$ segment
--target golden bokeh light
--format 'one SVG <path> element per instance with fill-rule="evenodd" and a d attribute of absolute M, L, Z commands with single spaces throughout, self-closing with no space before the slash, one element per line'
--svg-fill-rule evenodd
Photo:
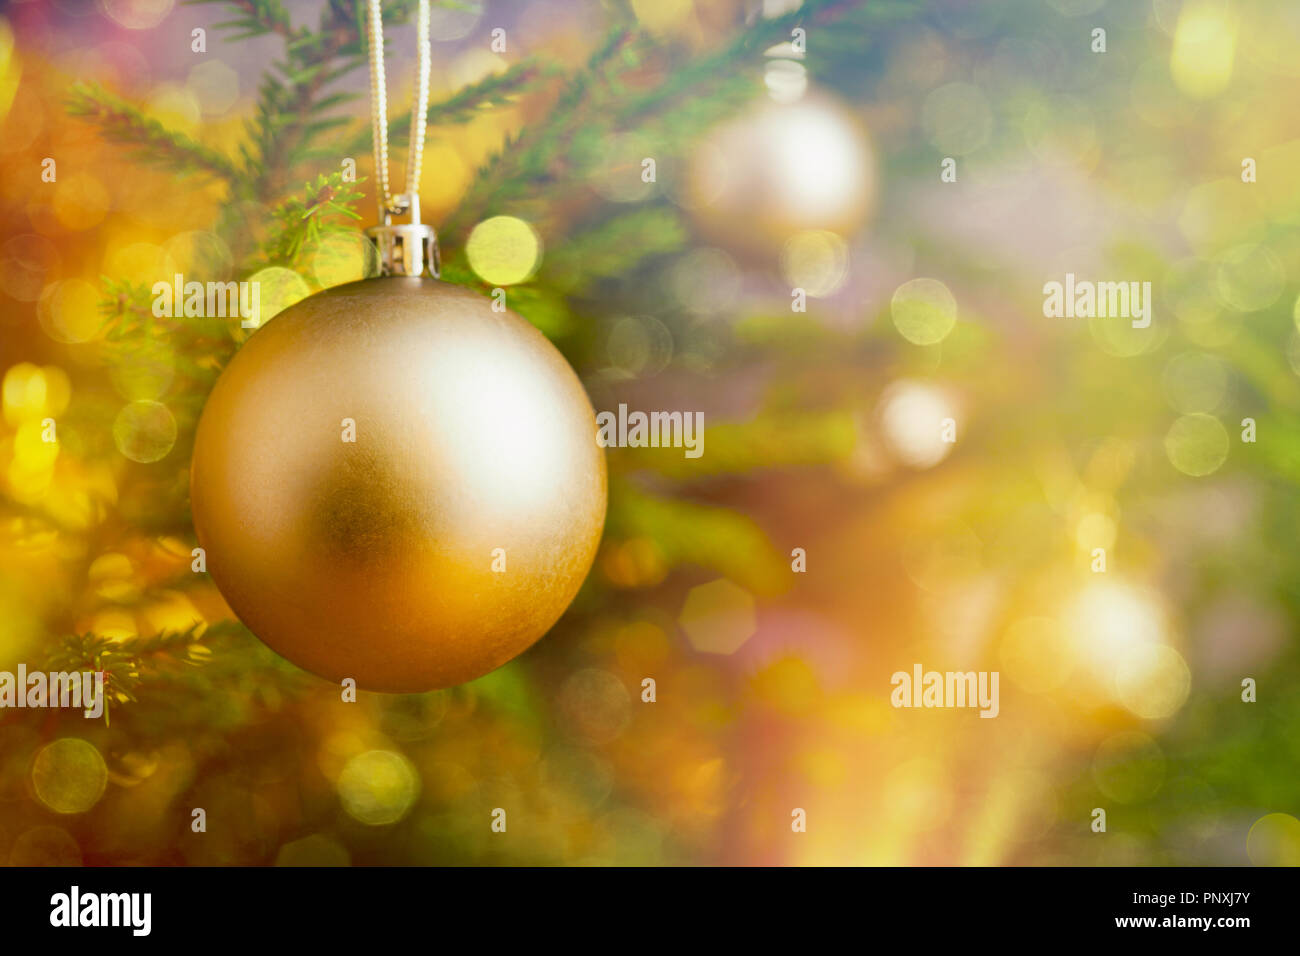
<path fill-rule="evenodd" d="M 688 593 L 678 620 L 691 644 L 697 651 L 712 654 L 733 654 L 750 638 L 756 627 L 755 599 L 745 590 L 724 578 L 692 588 Z"/>
<path fill-rule="evenodd" d="M 957 306 L 956 299 L 946 285 L 939 280 L 928 278 L 917 278 L 905 282 L 896 289 L 891 300 L 890 311 L 895 327 L 904 338 L 916 345 L 931 345 L 943 341 L 955 327 L 957 319 Z"/>
<path fill-rule="evenodd" d="M 166 342 L 158 339 L 148 339 L 123 345 L 120 358 L 110 369 L 110 376 L 114 386 L 120 396 L 131 401 L 160 399 L 173 382 L 177 363 L 176 355 Z"/>
<path fill-rule="evenodd" d="M 1191 686 L 1191 672 L 1182 656 L 1173 648 L 1159 644 L 1143 644 L 1127 648 L 1116 664 L 1115 677 L 1115 692 L 1121 703 L 1134 714 L 1145 719 L 1162 719 L 1172 716 L 1186 702 Z"/>
<path fill-rule="evenodd" d="M 42 329 L 54 340 L 63 343 L 77 343 L 93 339 L 102 329 L 105 323 L 100 311 L 100 291 L 88 281 L 74 278 L 58 281 L 47 286 L 42 290 L 38 306 L 38 316 Z"/>
<path fill-rule="evenodd" d="M 113 423 L 113 436 L 117 449 L 127 458 L 138 463 L 151 463 L 161 460 L 170 452 L 177 438 L 177 424 L 171 412 L 163 403 L 147 400 L 136 400 L 122 407 Z"/>
<path fill-rule="evenodd" d="M 1164 609 L 1155 594 L 1149 590 L 1110 578 L 1092 583 L 1077 594 L 1068 604 L 1062 617 L 1073 653 L 1109 686 L 1117 661 L 1131 649 L 1142 645 L 1167 642 L 1168 624 Z"/>
<path fill-rule="evenodd" d="M 129 556 L 119 553 L 107 553 L 95 558 L 91 564 L 87 574 L 88 579 L 97 595 L 108 600 L 122 603 L 134 601 L 139 596 L 141 589 L 138 582 L 134 580 L 135 566 Z"/>
<path fill-rule="evenodd" d="M 1288 281 L 1285 266 L 1267 246 L 1256 244 L 1242 244 L 1228 250 L 1216 259 L 1216 290 L 1219 300 L 1228 307 L 1240 312 L 1252 312 L 1264 309 L 1271 305 L 1280 297 Z"/>
<path fill-rule="evenodd" d="M 57 813 L 66 814 L 82 813 L 91 809 L 103 795 L 107 784 L 107 767 L 98 749 L 87 741 L 79 738 L 65 737 L 51 742 L 38 753 L 33 763 L 31 774 L 33 788 L 41 802 Z"/>
<path fill-rule="evenodd" d="M 345 811 L 357 821 L 370 826 L 381 826 L 397 822 L 408 813 L 420 792 L 420 781 L 416 768 L 405 755 L 389 750 L 371 750 L 354 756 L 344 767 L 336 784 L 340 800 Z"/>
<path fill-rule="evenodd" d="M 471 267 L 480 278 L 491 285 L 506 286 L 524 282 L 534 274 L 541 262 L 541 240 L 533 228 L 524 220 L 511 216 L 496 216 L 479 223 L 472 231 L 466 245 L 466 253 Z"/>
<path fill-rule="evenodd" d="M 1090 559 L 1097 548 L 1109 550 L 1114 544 L 1118 533 L 1118 527 L 1114 518 L 1104 513 L 1092 511 L 1081 515 L 1075 527 L 1075 539 L 1078 546 Z"/>
<path fill-rule="evenodd" d="M 30 420 L 59 415 L 67 408 L 71 395 L 71 384 L 66 372 L 55 366 L 39 366 L 24 362 L 12 366 L 5 372 L 2 389 L 3 412 L 6 423 L 15 426 Z"/>
<path fill-rule="evenodd" d="M 14 55 L 14 34 L 8 20 L 0 15 L 0 123 L 3 123 L 7 116 L 17 89 L 21 72 L 20 61 Z"/>
<path fill-rule="evenodd" d="M 691 20 L 693 7 L 691 0 L 631 0 L 631 5 L 638 21 L 651 31 L 662 32 L 675 32 Z"/>
<path fill-rule="evenodd" d="M 159 24 L 172 11 L 176 0 L 99 0 L 99 4 L 107 16 L 122 26 L 134 30 L 150 30 Z"/>
<path fill-rule="evenodd" d="M 103 270 L 105 274 L 151 287 L 161 277 L 166 276 L 167 257 L 163 248 L 156 243 L 144 241 L 131 241 L 129 236 L 125 241 L 116 242 L 110 245 L 104 257 Z"/>
<path fill-rule="evenodd" d="M 1232 79 L 1236 47 L 1238 20 L 1233 5 L 1224 0 L 1189 0 L 1181 8 L 1174 34 L 1170 65 L 1172 75 L 1180 90 L 1196 99 L 1210 98 L 1223 91 Z"/>
<path fill-rule="evenodd" d="M 248 320 L 255 329 L 244 329 L 239 318 L 231 320 L 232 333 L 238 338 L 244 338 L 257 328 L 264 325 L 281 312 L 310 295 L 311 290 L 307 282 L 295 271 L 279 266 L 272 266 L 254 273 L 247 281 L 258 284 L 258 315 Z"/>
<path fill-rule="evenodd" d="M 947 439 L 946 423 L 951 419 L 955 434 L 954 408 L 946 392 L 939 387 L 916 381 L 902 380 L 891 384 L 882 394 L 879 405 L 880 423 L 884 438 L 897 458 L 910 467 L 921 469 L 932 467 L 947 457 L 955 444 Z"/>
<path fill-rule="evenodd" d="M 849 253 L 847 245 L 841 237 L 827 230 L 806 230 L 797 233 L 788 240 L 782 250 L 781 263 L 784 277 L 791 286 L 804 289 L 809 296 L 822 297 L 831 295 L 840 289 L 847 279 L 849 267 Z"/>
<path fill-rule="evenodd" d="M 1285 813 L 1272 813 L 1259 818 L 1251 827 L 1247 837 L 1246 848 L 1250 861 L 1257 866 L 1300 866 L 1300 821 L 1295 816 Z"/>
<path fill-rule="evenodd" d="M 353 281 L 378 275 L 380 268 L 377 247 L 364 236 L 349 232 L 330 233 L 322 238 L 312 255 L 312 271 L 318 285 L 323 289 Z"/>
<path fill-rule="evenodd" d="M 196 65 L 189 72 L 186 83 L 186 88 L 196 100 L 204 115 L 222 115 L 238 101 L 240 91 L 239 74 L 222 60 L 211 57 Z"/>
<path fill-rule="evenodd" d="M 28 471 L 37 472 L 52 468 L 59 454 L 60 446 L 59 442 L 49 440 L 48 426 L 45 421 L 27 420 L 20 425 L 15 434 L 13 444 L 14 465 Z"/>
<path fill-rule="evenodd" d="M 1165 451 L 1170 462 L 1178 471 L 1190 476 L 1199 477 L 1211 474 L 1219 469 L 1227 459 L 1229 451 L 1229 436 L 1223 424 L 1216 417 L 1203 413 L 1196 413 L 1182 416 L 1174 422 L 1164 440 Z"/>

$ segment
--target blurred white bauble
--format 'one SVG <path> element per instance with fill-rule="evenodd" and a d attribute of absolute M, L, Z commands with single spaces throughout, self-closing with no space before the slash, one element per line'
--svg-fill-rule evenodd
<path fill-rule="evenodd" d="M 827 93 L 811 91 L 793 103 L 763 101 L 716 128 L 703 141 L 689 161 L 684 199 L 700 231 L 713 241 L 734 248 L 762 252 L 776 251 L 793 235 L 804 230 L 828 230 L 849 238 L 862 226 L 873 205 L 875 190 L 875 157 L 864 125 L 847 107 Z"/>

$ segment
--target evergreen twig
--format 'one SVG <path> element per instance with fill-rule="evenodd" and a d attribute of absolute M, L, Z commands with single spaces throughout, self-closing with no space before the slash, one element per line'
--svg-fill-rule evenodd
<path fill-rule="evenodd" d="M 327 233 L 347 230 L 331 218 L 341 216 L 350 220 L 360 220 L 360 216 L 352 207 L 363 198 L 357 183 L 345 181 L 341 170 L 327 175 L 319 175 L 314 182 L 305 183 L 302 194 L 291 196 L 276 207 L 272 214 L 275 224 L 271 235 L 262 250 L 262 258 L 268 264 L 292 265 L 303 249 L 312 247 Z"/>
<path fill-rule="evenodd" d="M 67 106 L 69 113 L 95 123 L 109 140 L 133 147 L 133 156 L 143 161 L 159 164 L 181 173 L 206 173 L 230 183 L 237 181 L 243 172 L 227 157 L 179 132 L 169 129 L 137 108 L 99 87 L 78 83 L 71 88 Z"/>
<path fill-rule="evenodd" d="M 429 127 L 467 123 L 491 108 L 504 106 L 535 89 L 559 71 L 534 56 L 511 65 L 506 70 L 465 85 L 443 100 L 430 104 L 426 115 Z M 389 125 L 390 142 L 399 141 L 409 133 L 411 115 L 407 112 L 394 118 Z M 370 149 L 372 131 L 368 124 L 347 142 L 347 152 Z"/>

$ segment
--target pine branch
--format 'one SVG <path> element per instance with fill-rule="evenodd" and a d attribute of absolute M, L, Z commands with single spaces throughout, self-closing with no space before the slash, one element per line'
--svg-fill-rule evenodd
<path fill-rule="evenodd" d="M 773 19 L 759 20 L 715 55 L 678 62 L 667 59 L 659 42 L 646 32 L 623 24 L 612 30 L 582 70 L 571 77 L 555 107 L 545 117 L 517 134 L 480 170 L 461 203 L 444 224 L 443 235 L 457 240 L 491 211 L 546 195 L 553 202 L 585 187 L 585 180 L 572 174 L 609 134 L 632 126 L 671 153 L 675 143 L 690 139 L 762 90 L 742 64 L 759 62 L 762 50 L 781 39 L 788 39 L 791 28 L 800 25 L 828 26 L 857 8 L 869 22 L 885 22 L 919 14 L 920 6 L 908 0 L 883 0 L 864 5 L 863 0 L 810 0 L 797 10 Z M 665 78 L 642 93 L 635 92 L 635 74 L 654 56 Z"/>
<path fill-rule="evenodd" d="M 290 196 L 273 210 L 272 216 L 276 224 L 270 237 L 263 247 L 262 254 L 265 263 L 292 266 L 304 249 L 312 249 L 326 234 L 349 230 L 331 219 L 339 216 L 356 221 L 362 218 L 352 207 L 363 198 L 357 183 L 344 181 L 342 170 L 337 170 L 328 175 L 319 175 L 315 181 L 304 184 L 302 196 Z"/>
<path fill-rule="evenodd" d="M 241 172 L 230 159 L 149 117 L 140 110 L 99 87 L 77 83 L 71 89 L 67 105 L 69 113 L 94 123 L 108 140 L 133 147 L 133 156 L 140 160 L 161 165 L 181 173 L 206 173 L 232 184 L 240 178 Z"/>
<path fill-rule="evenodd" d="M 152 636 L 115 640 L 91 633 L 68 635 L 55 642 L 47 651 L 45 669 L 54 672 L 102 672 L 104 676 L 105 707 L 104 716 L 108 722 L 112 705 L 137 701 L 136 693 L 142 681 L 142 673 L 150 667 L 149 660 L 165 654 L 181 665 L 196 666 L 210 658 L 209 650 L 201 645 L 198 632 L 200 625 L 196 624 L 182 631 L 160 633 Z"/>
<path fill-rule="evenodd" d="M 502 204 L 553 183 L 560 170 L 558 161 L 585 118 L 589 118 L 595 104 L 610 97 L 613 79 L 620 71 L 638 63 L 653 46 L 649 34 L 621 26 L 611 31 L 589 59 L 585 68 L 571 77 L 555 106 L 541 122 L 535 123 L 507 142 L 480 171 L 461 203 L 444 224 L 446 235 L 461 235 L 484 217 L 490 205 L 500 208 Z"/>
<path fill-rule="evenodd" d="M 557 75 L 560 71 L 555 65 L 545 63 L 536 57 L 530 57 L 512 65 L 503 72 L 490 75 L 474 83 L 468 84 L 443 101 L 431 105 L 427 114 L 429 126 L 446 125 L 468 122 L 487 109 L 508 105 L 514 99 L 533 90 L 545 80 Z M 400 121 L 395 133 L 404 135 L 409 129 L 409 115 Z"/>
<path fill-rule="evenodd" d="M 693 58 L 680 68 L 672 70 L 663 83 L 640 95 L 624 97 L 616 114 L 618 125 L 627 124 L 647 115 L 659 113 L 671 105 L 700 100 L 715 85 L 736 77 L 736 65 L 748 63 L 755 67 L 760 64 L 762 52 L 774 43 L 788 39 L 794 27 L 829 26 L 853 10 L 860 10 L 873 21 L 885 21 L 920 12 L 915 0 L 830 0 L 807 0 L 799 8 L 776 17 L 761 20 L 738 34 L 732 42 L 711 56 Z M 742 70 L 742 79 L 752 91 L 758 87 Z"/>
<path fill-rule="evenodd" d="M 684 500 L 656 496 L 637 489 L 625 480 L 612 479 L 610 483 L 610 495 L 605 534 L 609 540 L 643 538 L 652 541 L 669 566 L 692 564 L 711 569 L 758 593 L 779 593 L 786 579 L 784 563 L 766 536 L 750 518 L 728 509 L 708 506 Z"/>
<path fill-rule="evenodd" d="M 318 31 L 277 32 L 286 37 L 286 60 L 265 76 L 259 91 L 256 118 L 246 125 L 253 145 L 243 149 L 249 174 L 248 191 L 263 203 L 279 197 L 294 167 L 304 160 L 315 139 L 338 124 L 335 118 L 321 118 L 321 112 L 346 100 L 351 94 L 337 95 L 321 104 L 317 97 L 326 86 L 365 62 L 359 6 L 331 0 L 323 14 Z"/>
<path fill-rule="evenodd" d="M 509 307 L 526 319 L 552 340 L 561 338 L 572 333 L 578 324 L 568 305 L 567 299 L 557 291 L 542 284 L 530 282 L 511 287 L 509 294 Z M 486 284 L 462 261 L 444 261 L 440 276 L 443 280 L 454 284 L 486 290 Z"/>
<path fill-rule="evenodd" d="M 41 669 L 58 672 L 104 672 L 105 723 L 116 713 L 128 737 L 136 740 L 189 730 L 217 734 L 246 721 L 247 701 L 276 698 L 308 686 L 312 679 L 261 644 L 238 620 L 229 619 L 205 625 L 197 623 L 185 629 L 116 640 L 93 634 L 68 635 L 51 644 Z"/>
<path fill-rule="evenodd" d="M 189 5 L 198 5 L 220 3 L 233 7 L 239 15 L 238 19 L 218 24 L 217 28 L 232 28 L 239 31 L 227 38 L 233 41 L 273 33 L 277 34 L 287 39 L 292 39 L 294 35 L 291 26 L 288 12 L 279 0 L 187 0 Z"/>
<path fill-rule="evenodd" d="M 469 122 L 487 110 L 507 105 L 519 97 L 533 91 L 547 79 L 558 74 L 558 69 L 533 57 L 512 65 L 506 70 L 462 87 L 445 99 L 430 105 L 426 115 L 428 127 L 462 124 Z M 410 114 L 407 112 L 391 120 L 389 128 L 389 142 L 399 142 L 410 133 Z M 359 130 L 346 145 L 349 152 L 363 151 L 371 148 L 371 130 L 368 124 L 363 130 Z"/>
<path fill-rule="evenodd" d="M 626 274 L 646 259 L 669 252 L 682 246 L 688 238 L 687 228 L 677 213 L 667 206 L 654 206 L 616 215 L 574 234 L 547 256 L 541 277 L 545 282 L 571 294 L 582 294 L 597 280 Z"/>

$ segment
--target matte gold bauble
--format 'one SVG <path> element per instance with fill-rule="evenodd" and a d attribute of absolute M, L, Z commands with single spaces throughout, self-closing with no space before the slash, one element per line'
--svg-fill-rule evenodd
<path fill-rule="evenodd" d="M 777 251 L 792 235 L 805 230 L 828 230 L 849 238 L 862 227 L 875 199 L 875 157 L 864 127 L 851 110 L 827 93 L 810 92 L 791 104 L 762 101 L 712 130 L 689 160 L 685 199 L 698 229 L 705 235 L 729 248 L 761 254 Z"/>
<path fill-rule="evenodd" d="M 590 402 L 572 368 L 538 330 L 512 312 L 493 312 L 491 299 L 433 279 L 391 276 L 339 286 L 299 302 L 256 331 L 230 362 L 212 392 L 197 429 L 191 475 L 193 518 L 210 574 L 239 618 L 270 647 L 306 670 L 335 681 L 353 677 L 361 688 L 393 692 L 425 691 L 469 681 L 509 661 L 545 633 L 570 603 L 593 562 L 606 507 L 606 470 Z"/>

